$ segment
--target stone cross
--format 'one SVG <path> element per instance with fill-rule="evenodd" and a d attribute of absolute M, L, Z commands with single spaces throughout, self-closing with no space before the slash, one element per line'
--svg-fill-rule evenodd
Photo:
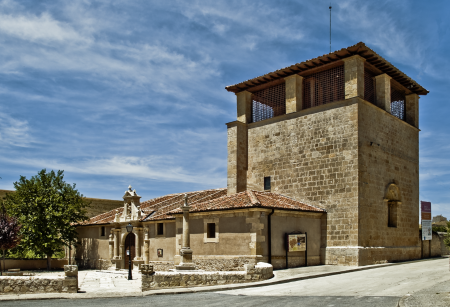
<path fill-rule="evenodd" d="M 190 243 L 189 220 L 189 211 L 190 207 L 188 204 L 188 197 L 186 193 L 184 196 L 184 203 L 181 207 L 183 214 L 183 227 L 182 242 L 182 246 L 180 252 L 181 257 L 182 257 L 180 265 L 176 266 L 176 270 L 195 270 L 196 268 L 192 261 L 192 256 L 193 252 L 190 248 Z"/>

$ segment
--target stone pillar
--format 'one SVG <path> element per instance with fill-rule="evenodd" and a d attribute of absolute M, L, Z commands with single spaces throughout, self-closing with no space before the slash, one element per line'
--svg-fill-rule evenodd
<path fill-rule="evenodd" d="M 247 91 L 243 91 L 236 94 L 237 98 L 237 121 L 244 123 L 250 123 L 251 121 L 251 108 L 252 106 L 251 93 Z"/>
<path fill-rule="evenodd" d="M 136 260 L 142 260 L 141 253 L 141 246 L 140 237 L 142 228 L 140 227 L 136 227 L 136 243 L 135 241 L 136 249 Z"/>
<path fill-rule="evenodd" d="M 227 181 L 228 195 L 230 195 L 247 190 L 248 147 L 248 136 L 247 125 L 237 121 L 227 124 L 228 127 L 227 132 L 228 136 L 227 145 L 228 149 L 227 170 Z"/>
<path fill-rule="evenodd" d="M 406 116 L 405 117 L 405 121 L 411 125 L 417 128 L 419 128 L 419 96 L 416 94 L 409 94 L 411 95 L 406 95 L 406 99 L 405 103 L 406 105 L 405 112 Z"/>
<path fill-rule="evenodd" d="M 391 77 L 386 74 L 382 74 L 375 77 L 376 83 L 376 105 L 389 113 L 391 113 Z"/>
<path fill-rule="evenodd" d="M 113 259 L 114 259 L 114 236 L 113 229 L 111 229 L 109 237 L 109 256 L 110 260 Z"/>
<path fill-rule="evenodd" d="M 144 230 L 144 257 L 143 255 L 144 262 L 145 264 L 149 264 L 149 240 L 148 231 L 149 231 L 148 227 L 145 227 Z"/>
<path fill-rule="evenodd" d="M 188 204 L 188 199 L 186 193 L 185 195 L 184 204 L 181 208 L 183 212 L 183 228 L 182 243 L 182 247 L 180 251 L 181 261 L 180 265 L 176 266 L 176 270 L 195 270 L 196 268 L 192 261 L 192 256 L 193 252 L 190 248 L 190 243 L 189 220 L 189 211 L 190 207 Z"/>
<path fill-rule="evenodd" d="M 297 112 L 302 110 L 303 98 L 303 77 L 296 74 L 285 78 L 286 98 L 286 114 Z"/>
<path fill-rule="evenodd" d="M 364 65 L 365 59 L 358 55 L 355 55 L 348 58 L 343 59 L 344 63 L 345 87 L 345 99 L 347 99 L 355 97 L 359 97 L 364 98 Z"/>
<path fill-rule="evenodd" d="M 114 235 L 114 259 L 119 259 L 119 230 L 115 229 L 113 229 Z"/>
<path fill-rule="evenodd" d="M 77 293 L 78 289 L 78 267 L 75 265 L 64 265 L 65 279 L 64 277 L 63 284 L 63 292 L 72 293 Z"/>

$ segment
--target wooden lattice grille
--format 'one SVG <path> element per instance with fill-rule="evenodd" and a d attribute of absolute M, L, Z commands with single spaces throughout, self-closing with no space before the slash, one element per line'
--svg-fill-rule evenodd
<path fill-rule="evenodd" d="M 405 92 L 400 89 L 396 88 L 391 82 L 391 114 L 402 120 L 405 120 Z"/>
<path fill-rule="evenodd" d="M 375 91 L 376 87 L 375 74 L 369 70 L 365 68 L 364 77 L 364 99 L 369 102 L 375 105 L 376 105 L 376 93 Z"/>
<path fill-rule="evenodd" d="M 304 78 L 303 110 L 304 109 L 317 106 L 340 100 L 344 100 L 345 96 L 345 89 L 344 66 L 342 65 L 320 72 L 318 72 Z"/>
<path fill-rule="evenodd" d="M 286 103 L 285 84 L 281 82 L 281 84 L 257 91 L 252 94 L 252 122 L 256 122 L 277 116 L 282 115 L 286 113 Z"/>

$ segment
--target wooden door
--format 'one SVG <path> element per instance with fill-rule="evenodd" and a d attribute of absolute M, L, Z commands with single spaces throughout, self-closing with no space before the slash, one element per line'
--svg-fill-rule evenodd
<path fill-rule="evenodd" d="M 129 233 L 126 238 L 125 243 L 125 258 L 124 256 L 125 262 L 125 268 L 128 268 L 128 263 L 131 255 L 131 259 L 132 261 L 135 257 L 135 236 L 133 233 Z M 131 244 L 131 250 L 130 250 L 130 246 Z"/>

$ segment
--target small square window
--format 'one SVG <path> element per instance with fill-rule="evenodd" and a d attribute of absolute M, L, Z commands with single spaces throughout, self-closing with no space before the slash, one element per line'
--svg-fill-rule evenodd
<path fill-rule="evenodd" d="M 164 223 L 157 223 L 157 235 L 163 235 L 164 233 Z"/>
<path fill-rule="evenodd" d="M 268 177 L 264 177 L 264 190 L 271 190 L 271 178 L 270 176 Z"/>
<path fill-rule="evenodd" d="M 207 223 L 207 238 L 214 238 L 216 237 L 215 224 L 216 223 Z"/>

